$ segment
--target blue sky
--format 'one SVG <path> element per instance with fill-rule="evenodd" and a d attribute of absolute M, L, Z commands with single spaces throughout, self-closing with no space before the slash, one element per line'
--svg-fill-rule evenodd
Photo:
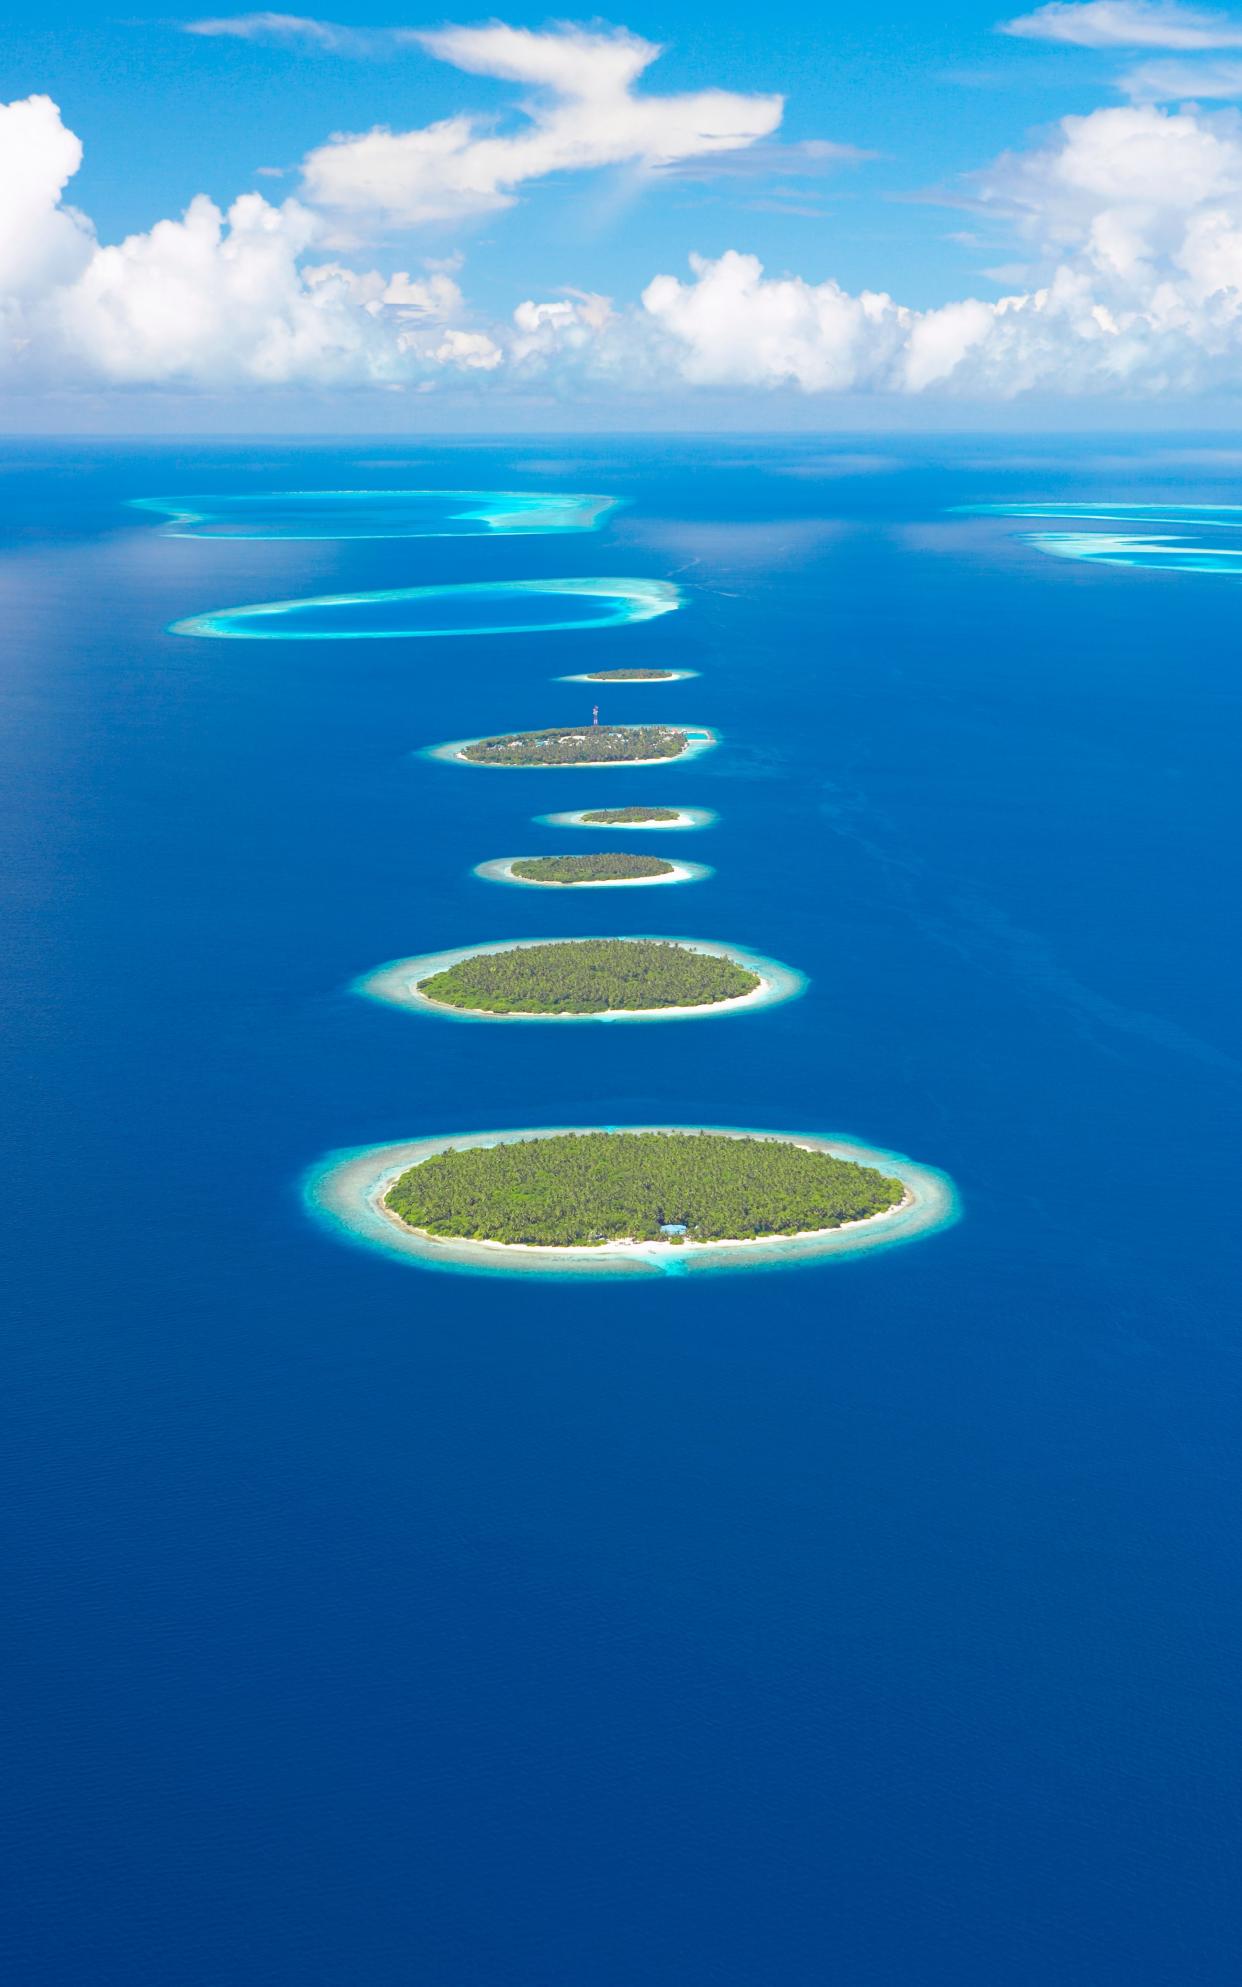
<path fill-rule="evenodd" d="M 865 16 L 788 4 L 633 7 L 575 29 L 514 8 L 495 20 L 340 7 L 323 16 L 225 14 L 126 20 L 80 5 L 56 16 L 19 0 L 0 57 L 0 305 L 0 416 L 21 404 L 23 425 L 90 425 L 108 400 L 141 426 L 190 399 L 227 404 L 232 420 L 317 425 L 368 395 L 441 406 L 468 425 L 505 426 L 507 408 L 552 410 L 569 424 L 702 401 L 706 420 L 767 401 L 811 426 L 863 401 L 891 425 L 921 401 L 972 412 L 1065 400 L 1085 419 L 1096 406 L 1227 403 L 1242 380 L 1242 16 L 1144 0 L 1067 0 L 1009 18 L 994 6 L 887 4 Z"/>

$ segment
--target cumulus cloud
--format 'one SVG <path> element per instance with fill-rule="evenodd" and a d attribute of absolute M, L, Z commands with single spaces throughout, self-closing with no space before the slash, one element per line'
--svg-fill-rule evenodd
<path fill-rule="evenodd" d="M 688 273 L 654 273 L 636 300 L 619 302 L 583 289 L 520 301 L 507 319 L 478 322 L 463 296 L 457 259 L 416 268 L 360 269 L 328 252 L 323 221 L 305 201 L 245 194 L 225 210 L 201 195 L 183 213 L 114 244 L 100 243 L 89 220 L 66 201 L 82 148 L 46 96 L 0 107 L 0 381 L 32 388 L 164 387 L 208 389 L 367 386 L 428 391 L 447 379 L 503 392 L 507 383 L 599 402 L 607 393 L 790 389 L 811 395 L 854 393 L 1011 397 L 1019 393 L 1150 394 L 1242 389 L 1242 118 L 1236 111 L 1132 103 L 1065 119 L 1034 148 L 1004 155 L 964 187 L 963 199 L 1004 225 L 1026 256 L 1014 294 L 915 309 L 882 290 L 851 293 L 829 275 L 766 271 L 756 257 L 736 250 L 691 261 Z M 614 90 L 638 73 L 634 50 L 612 49 Z M 572 65 L 580 52 L 561 47 L 536 59 Z M 526 61 L 522 38 L 505 60 Z"/>
<path fill-rule="evenodd" d="M 50 98 L 37 97 L 0 107 L 0 374 L 35 386 L 172 385 L 196 387 L 375 384 L 417 380 L 423 371 L 492 369 L 501 356 L 490 338 L 457 321 L 465 314 L 460 290 L 449 273 L 361 272 L 312 256 L 321 224 L 305 205 L 291 199 L 276 207 L 256 194 L 244 194 L 224 212 L 205 196 L 194 198 L 184 215 L 110 245 L 100 244 L 89 221 L 61 199 L 82 154 Z"/>
<path fill-rule="evenodd" d="M 45 95 L 0 107 L 0 294 L 13 301 L 76 275 L 90 256 L 93 238 L 88 221 L 61 201 L 63 191 L 80 166 L 83 148 L 77 137 L 63 126 L 55 105 Z"/>
<path fill-rule="evenodd" d="M 766 276 L 755 257 L 733 255 L 695 265 L 691 283 L 661 276 L 647 287 L 642 303 L 668 339 L 682 375 L 695 384 L 792 385 L 806 392 L 875 390 L 1011 396 L 1021 393 L 1186 392 L 1242 385 L 1242 122 L 1235 113 L 1168 112 L 1132 105 L 1064 119 L 1049 142 L 1025 154 L 1005 156 L 975 182 L 974 198 L 1007 219 L 1026 240 L 1045 277 L 1029 290 L 997 300 L 966 299 L 913 312 L 884 294 L 848 295 L 836 283 Z"/>
<path fill-rule="evenodd" d="M 634 87 L 662 50 L 625 30 L 596 32 L 570 26 L 539 32 L 494 23 L 480 28 L 449 27 L 413 35 L 430 54 L 468 73 L 528 85 L 540 93 L 522 107 L 523 125 L 515 134 L 497 135 L 482 121 L 464 113 L 408 132 L 379 127 L 362 134 L 341 134 L 309 153 L 303 164 L 303 197 L 348 227 L 405 228 L 484 215 L 512 205 L 522 185 L 555 173 L 626 164 L 654 171 L 703 155 L 734 152 L 770 135 L 781 121 L 784 99 L 775 95 L 743 95 L 716 89 L 666 96 L 639 93 Z"/>
<path fill-rule="evenodd" d="M 1242 46 L 1242 25 L 1224 13 L 1181 5 L 1177 0 L 1054 0 L 1030 13 L 1000 24 L 1000 31 L 1016 37 L 1064 43 L 1092 49 L 1151 48 L 1179 51 L 1210 50 Z"/>

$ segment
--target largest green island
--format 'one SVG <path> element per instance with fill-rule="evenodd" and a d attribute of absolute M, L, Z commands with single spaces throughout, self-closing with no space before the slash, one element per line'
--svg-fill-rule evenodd
<path fill-rule="evenodd" d="M 955 1191 L 944 1175 L 901 1156 L 838 1138 L 705 1127 L 639 1126 L 480 1133 L 427 1139 L 333 1155 L 306 1179 L 307 1208 L 339 1233 L 428 1267 L 498 1274 L 533 1273 L 556 1276 L 730 1270 L 793 1264 L 905 1242 L 951 1222 L 957 1214 Z"/>
<path fill-rule="evenodd" d="M 405 1171 L 386 1191 L 384 1207 L 407 1226 L 433 1236 L 539 1247 L 598 1247 L 610 1242 L 668 1241 L 670 1246 L 821 1232 L 888 1212 L 904 1203 L 906 1188 L 898 1178 L 789 1140 L 740 1138 L 715 1133 L 597 1131 L 523 1140 L 462 1150 L 451 1147 Z"/>

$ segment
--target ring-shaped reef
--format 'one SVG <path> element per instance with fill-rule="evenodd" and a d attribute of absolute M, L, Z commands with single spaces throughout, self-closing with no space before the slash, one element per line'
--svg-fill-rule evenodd
<path fill-rule="evenodd" d="M 283 641 L 393 639 L 565 632 L 596 629 L 643 622 L 675 610 L 683 603 L 679 587 L 667 581 L 626 578 L 569 578 L 550 580 L 515 580 L 421 586 L 259 603 L 215 610 L 174 622 L 169 632 L 182 636 Z"/>
<path fill-rule="evenodd" d="M 718 743 L 718 735 L 711 728 L 667 723 L 651 724 L 629 723 L 622 725 L 565 725 L 530 731 L 451 741 L 426 748 L 422 756 L 455 764 L 487 769 L 543 771 L 554 770 L 586 771 L 619 767 L 627 769 L 684 762 L 705 753 Z"/>
<path fill-rule="evenodd" d="M 465 1274 L 573 1280 L 583 1277 L 723 1273 L 807 1266 L 903 1245 L 950 1226 L 961 1213 L 956 1189 L 948 1176 L 905 1155 L 866 1145 L 850 1136 L 747 1130 L 733 1127 L 647 1126 L 563 1127 L 454 1134 L 358 1148 L 331 1153 L 302 1179 L 303 1205 L 311 1216 L 335 1237 L 423 1268 Z M 696 1134 L 786 1142 L 881 1172 L 902 1184 L 902 1204 L 853 1224 L 807 1233 L 705 1242 L 645 1239 L 570 1247 L 545 1247 L 437 1236 L 408 1227 L 388 1205 L 388 1194 L 408 1170 L 447 1152 L 580 1134 L 584 1131 Z"/>
<path fill-rule="evenodd" d="M 636 887 L 693 882 L 708 879 L 714 872 L 710 866 L 695 862 L 667 860 L 657 873 L 567 876 L 562 878 L 514 874 L 514 863 L 544 860 L 540 858 L 511 857 L 490 860 L 477 865 L 473 873 L 484 880 L 524 887 L 563 892 L 597 888 Z"/>
<path fill-rule="evenodd" d="M 623 499 L 578 493 L 404 489 L 298 490 L 211 494 L 204 496 L 132 498 L 129 506 L 164 518 L 159 535 L 197 539 L 310 541 L 352 539 L 391 539 L 579 532 L 596 530 Z"/>
<path fill-rule="evenodd" d="M 534 817 L 537 825 L 553 827 L 567 827 L 604 832 L 627 833 L 632 831 L 657 832 L 666 829 L 700 829 L 711 825 L 719 818 L 714 810 L 701 808 L 668 807 L 652 804 L 555 813 Z"/>
<path fill-rule="evenodd" d="M 688 669 L 637 668 L 633 669 L 617 669 L 571 674 L 552 679 L 560 682 L 586 684 L 605 691 L 612 688 L 642 688 L 667 683 L 690 680 L 699 676 L 700 671 Z"/>
<path fill-rule="evenodd" d="M 996 503 L 956 507 L 958 513 L 1024 519 L 1065 519 L 1100 525 L 1133 525 L 1132 531 L 1080 530 L 1038 531 L 1019 534 L 1023 542 L 1048 555 L 1072 561 L 1153 570 L 1242 575 L 1242 548 L 1228 540 L 1242 529 L 1242 506 L 1098 501 L 1094 503 Z M 1158 526 L 1182 527 L 1173 531 L 1156 530 Z"/>
<path fill-rule="evenodd" d="M 363 997 L 427 1016 L 471 1024 L 578 1025 L 600 1023 L 649 1023 L 700 1019 L 754 1012 L 801 996 L 808 983 L 807 976 L 787 965 L 735 944 L 689 938 L 640 935 L 612 940 L 549 938 L 489 941 L 432 954 L 392 960 L 355 980 L 352 989 Z M 539 948 L 579 947 L 579 960 L 588 957 L 584 949 L 604 946 L 671 947 L 724 962 L 737 970 L 737 993 L 696 1004 L 627 1007 L 602 1005 L 583 1011 L 531 1011 L 513 1008 L 502 1011 L 463 1006 L 427 996 L 422 985 L 477 960 Z"/>

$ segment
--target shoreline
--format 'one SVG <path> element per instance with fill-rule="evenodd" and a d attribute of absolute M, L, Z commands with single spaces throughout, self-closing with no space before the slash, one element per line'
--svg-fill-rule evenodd
<path fill-rule="evenodd" d="M 547 814 L 534 817 L 536 825 L 585 829 L 601 833 L 656 832 L 663 830 L 703 829 L 711 825 L 719 818 L 715 810 L 702 808 L 679 808 L 673 821 L 601 823 L 584 820 L 584 815 L 599 809 L 586 809 L 569 812 Z"/>
<path fill-rule="evenodd" d="M 659 939 L 729 960 L 759 975 L 760 985 L 744 994 L 701 1005 L 630 1009 L 606 1009 L 588 1013 L 534 1013 L 516 1010 L 505 1013 L 459 1008 L 431 1000 L 418 991 L 418 982 L 478 955 L 553 943 L 573 944 L 572 938 L 555 937 L 485 942 L 438 953 L 390 961 L 353 981 L 351 990 L 364 997 L 411 1011 L 464 1023 L 574 1024 L 678 1021 L 709 1018 L 772 1006 L 803 994 L 808 983 L 807 976 L 781 962 L 754 954 L 740 946 L 686 938 Z"/>
<path fill-rule="evenodd" d="M 673 873 L 638 877 L 602 879 L 590 879 L 568 884 L 516 876 L 511 872 L 514 862 L 531 859 L 525 857 L 495 858 L 476 865 L 471 873 L 483 880 L 552 891 L 568 892 L 586 889 L 625 887 L 642 887 L 697 882 L 709 877 L 715 872 L 707 865 L 670 859 Z"/>
<path fill-rule="evenodd" d="M 664 684 L 696 678 L 702 673 L 691 669 L 671 669 L 653 677 L 631 678 L 602 677 L 597 673 L 588 672 L 562 675 L 551 680 L 558 682 L 586 684 L 601 690 L 657 688 Z"/>
<path fill-rule="evenodd" d="M 686 746 L 675 755 L 650 759 L 584 760 L 557 763 L 553 762 L 508 766 L 491 765 L 465 757 L 465 748 L 482 742 L 482 738 L 466 738 L 422 748 L 418 756 L 465 766 L 473 770 L 503 770 L 523 772 L 589 772 L 601 770 L 629 770 L 640 768 L 680 765 L 719 744 L 719 735 L 708 727 L 681 725 L 669 722 L 665 728 L 685 732 Z M 641 728 L 636 721 L 626 720 L 636 728 Z M 494 734 L 504 736 L 519 734 Z"/>
<path fill-rule="evenodd" d="M 558 1127 L 451 1135 L 359 1148 L 330 1154 L 303 1178 L 303 1199 L 307 1212 L 341 1239 L 429 1268 L 463 1273 L 568 1278 L 595 1275 L 670 1275 L 789 1267 L 896 1246 L 952 1225 L 960 1216 L 958 1197 L 950 1178 L 936 1169 L 847 1136 L 749 1130 L 735 1127 L 642 1125 L 621 1127 Z M 616 1241 L 598 1245 L 519 1244 L 434 1236 L 410 1227 L 386 1205 L 387 1192 L 404 1171 L 450 1146 L 460 1149 L 596 1129 L 647 1131 L 710 1131 L 733 1137 L 762 1137 L 874 1166 L 901 1180 L 906 1194 L 899 1206 L 834 1228 L 783 1236 L 724 1238 L 708 1242 Z"/>

